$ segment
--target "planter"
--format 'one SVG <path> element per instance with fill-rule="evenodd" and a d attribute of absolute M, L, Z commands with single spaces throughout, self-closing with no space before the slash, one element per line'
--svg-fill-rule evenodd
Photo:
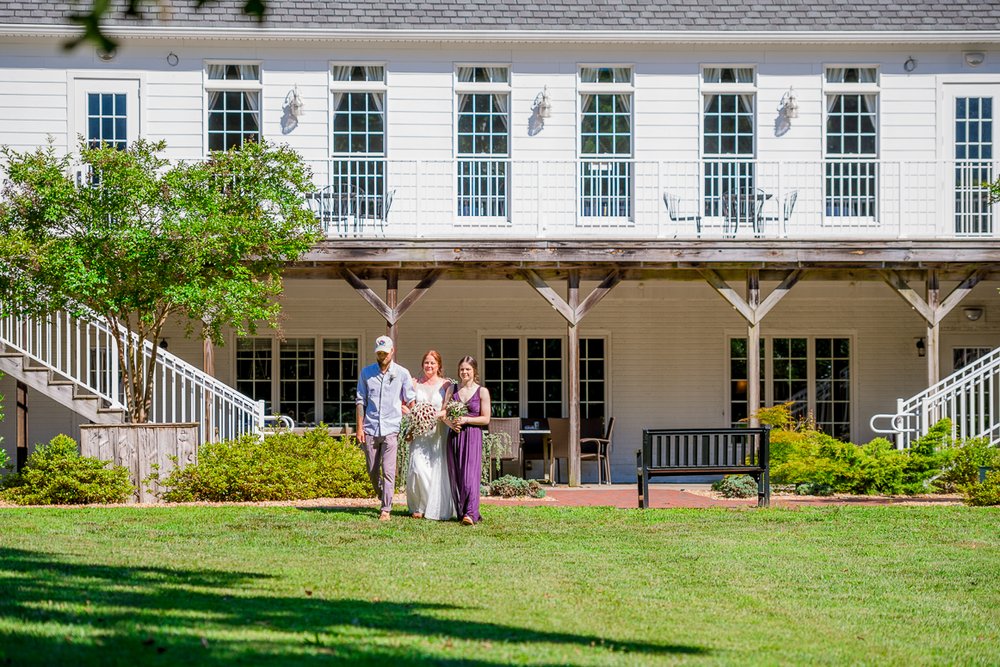
<path fill-rule="evenodd" d="M 144 488 L 142 481 L 153 472 L 156 464 L 161 479 L 166 477 L 176 467 L 171 457 L 176 457 L 178 464 L 182 467 L 196 462 L 199 443 L 199 426 L 196 422 L 175 424 L 121 424 L 111 425 L 97 424 L 81 425 L 81 455 L 96 457 L 128 468 L 130 480 L 136 489 L 132 502 L 154 503 L 159 501 L 156 494 L 160 492 L 159 483 L 151 484 L 151 489 Z"/>

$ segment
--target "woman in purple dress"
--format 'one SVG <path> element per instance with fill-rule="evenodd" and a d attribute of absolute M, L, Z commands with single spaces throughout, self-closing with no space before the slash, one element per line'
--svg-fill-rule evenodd
<path fill-rule="evenodd" d="M 491 413 L 490 397 L 487 389 L 479 384 L 476 360 L 470 356 L 464 356 L 458 366 L 459 383 L 452 388 L 452 398 L 464 403 L 468 410 L 467 414 L 447 423 L 452 430 L 448 441 L 447 460 L 457 514 L 463 525 L 472 525 L 482 520 L 479 511 L 482 467 L 483 428 L 489 424 Z"/>

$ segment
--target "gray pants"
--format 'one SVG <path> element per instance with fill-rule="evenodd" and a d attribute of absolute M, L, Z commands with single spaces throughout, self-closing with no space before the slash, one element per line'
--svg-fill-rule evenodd
<path fill-rule="evenodd" d="M 397 458 L 397 434 L 393 433 L 385 436 L 376 436 L 366 433 L 366 441 L 362 446 L 366 457 L 368 473 L 377 495 L 381 500 L 381 511 L 391 511 L 395 482 Z"/>

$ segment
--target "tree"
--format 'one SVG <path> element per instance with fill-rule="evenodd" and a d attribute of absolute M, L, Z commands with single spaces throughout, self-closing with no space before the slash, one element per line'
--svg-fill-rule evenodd
<path fill-rule="evenodd" d="M 112 13 L 112 0 L 91 0 L 90 12 L 71 14 L 71 21 L 81 26 L 84 32 L 77 38 L 66 43 L 66 48 L 71 50 L 83 42 L 89 42 L 105 53 L 114 53 L 119 44 L 104 32 L 102 27 L 106 18 Z M 171 0 L 127 0 L 124 13 L 127 17 L 138 18 L 142 16 L 142 7 L 148 5 L 156 5 L 160 13 L 169 16 Z M 266 11 L 267 0 L 244 0 L 244 14 L 255 17 L 259 21 L 263 21 Z M 195 0 L 195 6 L 200 9 L 218 0 Z"/>
<path fill-rule="evenodd" d="M 204 337 L 221 344 L 223 329 L 231 327 L 241 334 L 252 332 L 260 320 L 277 327 L 282 267 L 300 256 L 319 238 L 316 220 L 304 204 L 304 192 L 311 189 L 310 174 L 296 153 L 285 147 L 248 143 L 239 150 L 213 154 L 205 161 L 171 164 L 161 156 L 166 144 L 140 140 L 126 148 L 79 146 L 79 161 L 89 175 L 81 186 L 71 178 L 71 156 L 58 157 L 51 146 L 23 153 L 2 148 L 9 178 L 0 195 L 0 306 L 3 310 L 39 314 L 62 309 L 78 313 L 83 305 L 100 316 L 116 336 L 126 401 L 133 422 L 148 422 L 152 398 L 153 374 L 163 328 L 171 317 L 185 322 L 188 336 L 196 330 Z M 143 362 L 144 340 L 152 344 L 152 361 Z M 139 340 L 120 332 L 119 324 L 132 330 Z"/>

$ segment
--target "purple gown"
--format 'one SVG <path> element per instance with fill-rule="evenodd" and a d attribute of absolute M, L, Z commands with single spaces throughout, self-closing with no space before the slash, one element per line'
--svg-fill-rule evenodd
<path fill-rule="evenodd" d="M 465 425 L 459 433 L 450 432 L 447 451 L 447 459 L 457 517 L 460 519 L 467 516 L 477 523 L 482 519 L 479 510 L 482 467 L 483 427 L 475 425 Z M 467 416 L 476 417 L 481 415 L 480 388 L 466 403 L 468 410 Z M 453 386 L 453 399 L 458 401 L 458 385 Z"/>

